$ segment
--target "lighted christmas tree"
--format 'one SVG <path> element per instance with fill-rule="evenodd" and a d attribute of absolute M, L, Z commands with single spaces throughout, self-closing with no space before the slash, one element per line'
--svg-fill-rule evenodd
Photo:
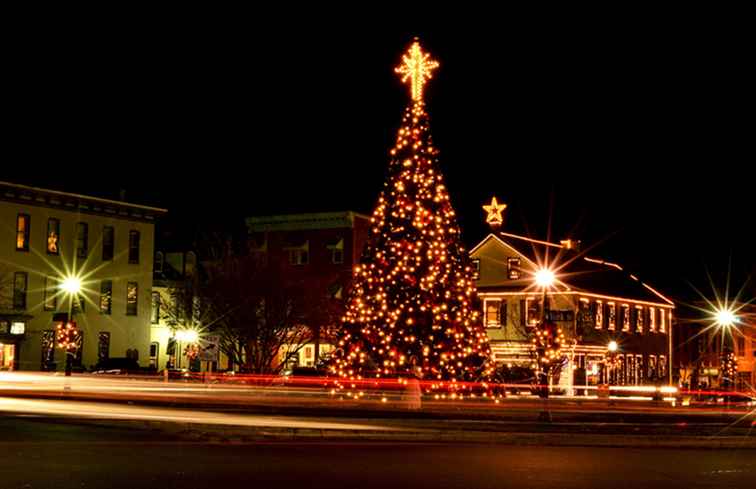
<path fill-rule="evenodd" d="M 410 83 L 412 100 L 406 110 L 391 156 L 388 177 L 371 218 L 371 226 L 361 262 L 354 270 L 353 283 L 331 371 L 345 381 L 399 374 L 419 373 L 425 379 L 456 381 L 485 379 L 492 371 L 489 342 L 476 307 L 477 299 L 469 257 L 461 241 L 460 231 L 438 163 L 438 151 L 432 143 L 423 97 L 423 87 L 438 64 L 422 51 L 418 42 L 414 42 L 396 72 L 403 75 L 402 81 Z"/>

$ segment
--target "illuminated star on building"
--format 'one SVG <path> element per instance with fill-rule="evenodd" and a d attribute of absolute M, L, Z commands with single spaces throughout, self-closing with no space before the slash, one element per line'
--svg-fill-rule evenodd
<path fill-rule="evenodd" d="M 507 205 L 498 203 L 496 197 L 494 196 L 491 201 L 490 205 L 483 205 L 482 207 L 488 214 L 486 218 L 486 222 L 490 225 L 495 226 L 501 226 L 503 222 L 503 218 L 502 213 L 506 209 Z"/>

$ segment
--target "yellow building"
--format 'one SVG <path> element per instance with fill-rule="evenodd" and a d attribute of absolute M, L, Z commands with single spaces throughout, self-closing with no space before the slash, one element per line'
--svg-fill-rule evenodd
<path fill-rule="evenodd" d="M 63 370 L 64 353 L 55 347 L 54 332 L 57 322 L 73 319 L 80 332 L 74 365 L 80 368 L 89 368 L 108 357 L 132 357 L 143 367 L 149 367 L 150 319 L 155 219 L 167 212 L 162 209 L 4 182 L 0 182 L 0 290 L 0 369 Z M 81 283 L 80 292 L 75 296 L 65 292 L 61 284 Z"/>

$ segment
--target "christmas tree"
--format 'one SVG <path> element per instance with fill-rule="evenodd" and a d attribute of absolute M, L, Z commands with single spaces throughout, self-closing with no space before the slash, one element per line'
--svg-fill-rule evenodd
<path fill-rule="evenodd" d="M 388 177 L 371 218 L 371 226 L 360 265 L 355 267 L 352 286 L 331 370 L 344 381 L 405 374 L 418 375 L 431 380 L 465 381 L 484 379 L 492 372 L 489 342 L 476 307 L 477 299 L 469 257 L 461 241 L 460 231 L 438 163 L 438 151 L 432 142 L 423 97 L 423 87 L 438 64 L 423 53 L 417 40 L 411 46 L 397 72 L 410 84 L 412 100 L 405 112 L 391 156 Z"/>

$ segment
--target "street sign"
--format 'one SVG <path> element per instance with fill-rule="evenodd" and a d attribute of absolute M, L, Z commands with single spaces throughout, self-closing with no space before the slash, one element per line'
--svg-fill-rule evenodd
<path fill-rule="evenodd" d="M 219 362 L 220 340 L 220 335 L 204 335 L 199 340 L 200 352 L 199 359 L 202 361 L 215 362 Z"/>

